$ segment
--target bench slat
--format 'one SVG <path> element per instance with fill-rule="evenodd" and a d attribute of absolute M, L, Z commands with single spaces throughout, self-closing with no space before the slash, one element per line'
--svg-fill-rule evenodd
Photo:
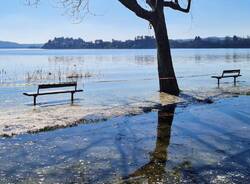
<path fill-rule="evenodd" d="M 236 70 L 223 70 L 222 74 L 217 76 L 212 76 L 212 78 L 217 78 L 218 79 L 230 77 L 240 77 L 241 75 L 240 74 L 240 70 L 238 69 Z"/>
<path fill-rule="evenodd" d="M 223 73 L 240 73 L 240 70 L 238 69 L 236 70 L 224 70 Z"/>
<path fill-rule="evenodd" d="M 223 76 L 212 76 L 210 77 L 220 79 L 223 78 L 235 77 L 239 77 L 243 75 L 225 75 Z"/>
<path fill-rule="evenodd" d="M 221 78 L 223 78 L 236 77 L 240 77 L 242 75 L 225 75 Z"/>
<path fill-rule="evenodd" d="M 223 77 L 221 76 L 210 76 L 213 78 L 221 79 Z"/>
<path fill-rule="evenodd" d="M 38 88 L 41 89 L 53 88 L 68 87 L 76 87 L 77 85 L 77 83 L 75 82 L 66 82 L 68 83 L 64 83 L 50 84 L 42 84 L 38 85 Z"/>
<path fill-rule="evenodd" d="M 45 95 L 56 94 L 71 93 L 83 92 L 83 90 L 68 90 L 64 91 L 60 90 L 62 91 L 49 91 L 37 93 L 23 93 L 24 95 L 29 96 L 36 96 Z"/>

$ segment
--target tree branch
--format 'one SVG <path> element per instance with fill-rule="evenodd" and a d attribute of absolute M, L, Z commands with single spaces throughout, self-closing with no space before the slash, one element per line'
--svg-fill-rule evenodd
<path fill-rule="evenodd" d="M 164 5 L 165 7 L 169 7 L 175 10 L 177 10 L 185 13 L 189 13 L 191 6 L 191 4 L 192 0 L 187 0 L 188 2 L 188 4 L 186 8 L 181 7 L 179 3 L 179 0 L 175 0 L 173 1 L 164 1 Z"/>
<path fill-rule="evenodd" d="M 164 6 L 164 0 L 146 0 L 146 3 L 150 6 L 153 11 L 156 11 L 163 10 Z"/>
<path fill-rule="evenodd" d="M 152 12 L 147 10 L 143 8 L 138 4 L 137 0 L 120 0 L 118 1 L 122 4 L 137 15 L 139 17 L 145 19 L 149 21 L 152 19 Z"/>

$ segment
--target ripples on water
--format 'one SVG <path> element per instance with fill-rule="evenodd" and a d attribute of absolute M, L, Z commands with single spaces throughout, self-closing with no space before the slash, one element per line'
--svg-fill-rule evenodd
<path fill-rule="evenodd" d="M 35 90 L 38 83 L 42 83 L 77 80 L 67 77 L 74 74 L 82 74 L 82 78 L 78 78 L 79 88 L 85 87 L 85 93 L 80 96 L 88 104 L 92 103 L 91 99 L 95 98 L 95 103 L 108 103 L 114 99 L 119 103 L 125 99 L 132 98 L 149 97 L 155 94 L 158 89 L 157 68 L 156 54 L 154 50 L 37 50 L 0 50 L 0 84 L 1 88 L 0 95 L 0 100 L 5 103 L 0 103 L 0 108 L 4 106 L 22 105 L 30 102 L 30 99 L 22 96 L 22 92 Z M 172 51 L 174 64 L 180 87 L 183 90 L 198 90 L 205 89 L 210 91 L 216 89 L 216 81 L 210 78 L 211 75 L 219 74 L 226 69 L 241 69 L 243 77 L 239 78 L 239 86 L 249 86 L 250 68 L 250 50 L 245 49 L 175 49 Z M 224 79 L 224 86 L 233 87 L 230 79 Z M 58 97 L 60 99 L 64 99 L 66 95 L 62 95 L 62 98 Z M 48 101 L 46 97 L 43 101 Z"/>
<path fill-rule="evenodd" d="M 179 107 L 171 106 L 164 111 L 152 112 L 135 116 L 122 116 L 97 124 L 90 124 L 32 135 L 26 135 L 0 139 L 0 183 L 31 182 L 35 183 L 42 182 L 48 183 L 65 182 L 91 183 L 101 182 L 119 182 L 136 183 L 161 181 L 173 183 L 187 182 L 192 183 L 210 182 L 217 183 L 226 183 L 243 182 L 249 180 L 249 129 L 249 97 L 239 97 L 241 98 L 222 101 L 210 106 L 194 106 L 187 109 Z M 133 103 L 141 104 L 152 100 L 158 95 L 157 64 L 154 50 L 0 50 L 0 120 L 6 119 L 6 115 L 15 114 L 16 119 L 20 118 L 16 112 L 25 111 L 31 113 L 28 117 L 34 116 L 33 111 L 44 112 L 40 118 L 51 117 L 45 109 L 66 107 L 61 112 L 67 112 L 73 116 L 74 108 L 82 107 L 89 110 L 101 107 L 107 109 L 111 107 L 122 109 Z M 250 68 L 250 50 L 239 49 L 197 50 L 180 50 L 172 50 L 176 73 L 181 88 L 192 94 L 204 94 L 210 96 L 227 92 L 228 89 L 244 93 L 249 86 Z M 79 88 L 84 88 L 85 92 L 78 95 L 76 106 L 70 106 L 67 100 L 70 96 L 64 95 L 38 98 L 40 105 L 36 110 L 31 105 L 32 99 L 22 96 L 23 92 L 36 90 L 37 84 L 73 80 L 66 77 L 74 72 L 84 74 L 92 74 L 88 77 L 78 78 Z M 242 69 L 242 76 L 236 88 L 230 79 L 223 81 L 221 89 L 217 89 L 216 82 L 209 76 L 220 73 L 225 69 Z M 27 80 L 28 73 L 34 77 Z M 55 116 L 49 119 L 54 122 Z M 11 121 L 14 116 L 9 116 Z M 57 115 L 55 111 L 51 115 Z M 95 115 L 99 116 L 98 111 Z"/>
<path fill-rule="evenodd" d="M 29 135 L 17 136 L 13 138 L 0 138 L 0 182 L 7 183 L 36 183 L 40 182 L 49 183 L 65 183 L 69 182 L 84 183 L 151 183 L 160 182 L 167 183 L 246 183 L 250 180 L 249 163 L 249 144 L 250 140 L 249 133 L 250 127 L 249 120 L 249 97 L 240 97 L 209 105 L 197 105 L 186 108 L 171 105 L 158 112 L 152 112 L 135 116 L 117 117 L 101 123 L 82 125 L 76 127 Z"/>

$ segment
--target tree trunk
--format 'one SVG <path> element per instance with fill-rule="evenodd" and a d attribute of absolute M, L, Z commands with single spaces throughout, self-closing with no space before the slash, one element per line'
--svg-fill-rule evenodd
<path fill-rule="evenodd" d="M 157 50 L 158 68 L 159 82 L 160 88 L 160 92 L 163 92 L 178 96 L 179 94 L 179 89 L 174 70 L 172 62 L 171 52 L 170 49 L 170 45 L 167 31 L 164 13 L 163 9 L 162 11 L 157 12 L 156 16 L 152 22 L 153 28 L 154 28 L 157 45 Z"/>

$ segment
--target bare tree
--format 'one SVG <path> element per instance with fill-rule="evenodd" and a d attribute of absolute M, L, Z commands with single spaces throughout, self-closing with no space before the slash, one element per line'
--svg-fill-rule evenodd
<path fill-rule="evenodd" d="M 173 66 L 168 35 L 165 18 L 164 11 L 165 8 L 170 8 L 181 12 L 188 13 L 190 10 L 192 0 L 185 0 L 187 5 L 184 9 L 179 0 L 145 0 L 149 6 L 150 10 L 143 8 L 138 2 L 138 0 L 117 0 L 127 8 L 133 12 L 139 17 L 148 21 L 153 26 L 155 34 L 157 45 L 158 70 L 159 79 L 160 91 L 174 95 L 179 95 L 179 89 Z M 74 15 L 81 11 L 88 12 L 89 10 L 89 0 L 57 0 L 62 3 L 64 7 L 70 10 L 70 13 Z M 32 1 L 36 3 L 42 0 L 25 0 L 31 2 Z"/>

